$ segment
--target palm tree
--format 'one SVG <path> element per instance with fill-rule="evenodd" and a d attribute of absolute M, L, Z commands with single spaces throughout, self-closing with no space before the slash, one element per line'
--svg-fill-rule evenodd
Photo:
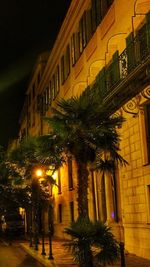
<path fill-rule="evenodd" d="M 77 174 L 78 182 L 77 186 L 78 200 L 78 211 L 79 217 L 88 217 L 88 175 L 89 177 L 88 168 L 88 163 L 94 163 L 96 159 L 98 169 L 99 168 L 104 169 L 108 166 L 111 172 L 112 168 L 119 163 L 122 164 L 126 164 L 126 162 L 119 153 L 119 144 L 120 138 L 116 128 L 121 126 L 124 119 L 120 116 L 109 116 L 107 110 L 101 105 L 100 105 L 88 87 L 88 90 L 84 92 L 78 97 L 73 97 L 67 100 L 62 99 L 57 102 L 56 108 L 53 108 L 51 117 L 46 118 L 51 127 L 51 135 L 56 136 L 59 141 L 62 151 L 72 155 L 76 161 L 77 165 Z M 55 143 L 56 147 L 59 144 Z"/>
<path fill-rule="evenodd" d="M 80 218 L 75 222 L 73 222 L 69 228 L 65 228 L 65 233 L 73 237 L 71 241 L 68 241 L 63 245 L 67 248 L 73 253 L 75 262 L 79 263 L 80 266 L 85 267 L 89 267 L 93 266 L 106 266 L 106 264 L 113 264 L 119 256 L 119 246 L 112 233 L 110 228 L 106 225 L 100 222 L 93 222 L 88 219 L 90 218 Z"/>

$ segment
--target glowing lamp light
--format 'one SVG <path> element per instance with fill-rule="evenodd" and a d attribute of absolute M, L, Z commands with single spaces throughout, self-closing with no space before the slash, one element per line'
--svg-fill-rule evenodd
<path fill-rule="evenodd" d="M 43 173 L 44 172 L 40 169 L 37 169 L 36 172 L 36 176 L 38 177 L 42 177 Z"/>
<path fill-rule="evenodd" d="M 52 177 L 55 181 L 57 178 L 57 171 L 52 170 L 54 169 L 50 169 L 46 171 L 46 175 L 51 176 L 52 176 Z"/>
<path fill-rule="evenodd" d="M 57 175 L 56 171 L 55 171 L 52 176 L 55 181 L 57 179 Z"/>

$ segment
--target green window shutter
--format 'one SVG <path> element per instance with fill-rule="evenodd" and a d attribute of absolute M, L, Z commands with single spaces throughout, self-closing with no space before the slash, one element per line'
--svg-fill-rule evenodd
<path fill-rule="evenodd" d="M 101 9 L 101 0 L 96 0 L 96 15 L 97 25 L 99 25 L 102 19 L 102 15 L 101 12 L 102 14 Z"/>
<path fill-rule="evenodd" d="M 91 9 L 87 10 L 86 11 L 86 32 L 87 42 L 91 39 L 92 35 L 92 24 L 91 13 Z"/>
<path fill-rule="evenodd" d="M 64 63 L 64 54 L 61 58 L 61 84 L 65 83 L 64 82 L 65 76 Z"/>
<path fill-rule="evenodd" d="M 107 92 L 111 90 L 110 89 L 113 85 L 114 84 L 113 69 L 113 63 L 112 62 L 108 65 L 107 66 L 105 71 L 106 83 L 106 90 Z"/>
<path fill-rule="evenodd" d="M 112 59 L 113 61 L 112 65 L 113 77 L 114 83 L 118 82 L 120 79 L 120 75 L 119 60 L 119 54 L 118 49 L 113 55 Z"/>
<path fill-rule="evenodd" d="M 74 32 L 71 38 L 71 61 L 73 67 L 75 63 L 75 34 Z"/>
<path fill-rule="evenodd" d="M 96 5 L 95 0 L 92 0 L 92 5 L 91 9 L 92 15 L 92 30 L 94 33 L 97 27 L 96 16 Z"/>
<path fill-rule="evenodd" d="M 146 14 L 146 18 L 147 32 L 147 41 L 149 50 L 150 52 L 150 11 Z"/>
<path fill-rule="evenodd" d="M 60 86 L 60 78 L 59 65 L 57 65 L 56 74 L 56 86 L 57 94 L 59 92 Z"/>
<path fill-rule="evenodd" d="M 149 164 L 150 162 L 150 104 L 149 104 L 145 106 L 145 122 L 146 130 L 147 144 L 148 159 Z"/>
<path fill-rule="evenodd" d="M 65 78 L 66 80 L 69 75 L 70 73 L 70 47 L 68 43 L 65 54 Z"/>
<path fill-rule="evenodd" d="M 52 101 L 52 81 L 50 79 L 49 86 L 49 105 L 51 105 Z"/>
<path fill-rule="evenodd" d="M 79 22 L 79 45 L 80 55 L 82 53 L 83 49 L 83 18 L 82 16 Z"/>
<path fill-rule="evenodd" d="M 126 45 L 127 55 L 128 69 L 128 73 L 134 68 L 135 64 L 135 52 L 134 41 L 133 32 L 131 32 L 126 39 Z"/>
<path fill-rule="evenodd" d="M 82 18 L 83 18 L 83 49 L 85 47 L 87 43 L 87 39 L 86 28 L 87 27 L 86 22 L 86 11 L 85 11 Z"/>
<path fill-rule="evenodd" d="M 101 0 L 101 8 L 102 18 L 104 18 L 105 14 L 106 14 L 108 9 L 108 5 L 106 0 Z"/>
<path fill-rule="evenodd" d="M 79 41 L 79 32 L 76 32 L 75 35 L 75 61 L 76 63 L 79 58 L 80 56 L 80 52 L 79 48 L 80 50 Z"/>
<path fill-rule="evenodd" d="M 106 82 L 105 77 L 106 79 L 105 72 L 105 67 L 103 68 L 102 69 L 97 76 L 97 80 L 98 86 L 100 97 L 102 97 L 103 98 L 106 94 Z"/>

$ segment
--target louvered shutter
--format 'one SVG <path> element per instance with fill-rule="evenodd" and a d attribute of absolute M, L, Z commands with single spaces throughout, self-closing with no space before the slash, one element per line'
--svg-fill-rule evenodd
<path fill-rule="evenodd" d="M 126 39 L 126 45 L 127 55 L 127 59 L 128 73 L 130 73 L 130 71 L 134 68 L 135 64 L 135 51 L 134 42 L 133 33 L 131 32 Z"/>

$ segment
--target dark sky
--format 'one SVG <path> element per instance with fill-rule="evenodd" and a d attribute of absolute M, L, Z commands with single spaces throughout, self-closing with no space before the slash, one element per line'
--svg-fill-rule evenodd
<path fill-rule="evenodd" d="M 65 15 L 72 0 L 5 0 L 0 2 L 0 145 L 7 146 L 9 140 L 17 136 L 18 128 L 18 122 L 19 116 L 23 102 L 26 87 L 28 83 L 30 75 L 38 54 L 43 51 L 50 50 L 53 44 Z"/>

